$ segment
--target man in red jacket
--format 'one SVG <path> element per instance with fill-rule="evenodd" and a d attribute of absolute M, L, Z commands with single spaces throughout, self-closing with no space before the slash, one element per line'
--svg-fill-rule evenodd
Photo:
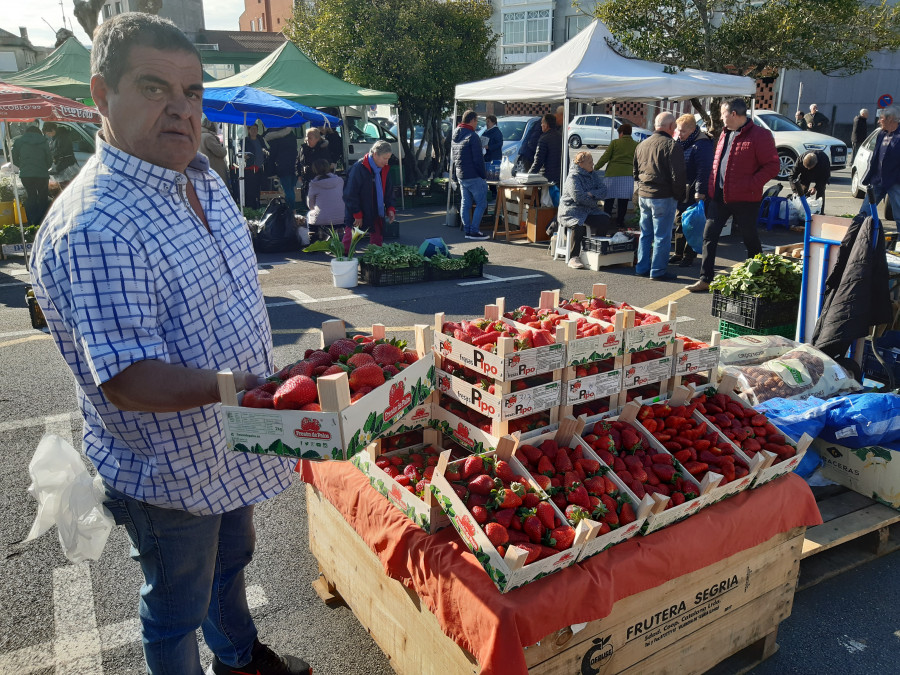
<path fill-rule="evenodd" d="M 712 196 L 704 232 L 700 281 L 686 287 L 690 292 L 706 292 L 715 275 L 715 263 L 718 240 L 725 223 L 730 216 L 742 234 L 749 259 L 762 251 L 756 228 L 758 212 L 765 183 L 777 175 L 779 168 L 779 161 L 773 137 L 770 132 L 756 125 L 748 118 L 746 102 L 738 98 L 722 104 L 721 113 L 725 128 L 719 139 L 709 180 L 708 194 Z"/>

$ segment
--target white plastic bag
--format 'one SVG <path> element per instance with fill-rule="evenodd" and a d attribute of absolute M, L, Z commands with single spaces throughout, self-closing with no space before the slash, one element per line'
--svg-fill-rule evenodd
<path fill-rule="evenodd" d="M 297 229 L 297 236 L 298 240 L 302 246 L 308 246 L 310 243 L 310 231 L 308 226 L 304 225 L 300 225 Z"/>
<path fill-rule="evenodd" d="M 503 157 L 501 162 L 500 169 L 499 177 L 500 181 L 508 180 L 512 179 L 513 164 L 510 161 L 508 157 Z"/>
<path fill-rule="evenodd" d="M 67 558 L 75 564 L 88 559 L 97 560 L 101 554 L 114 523 L 112 516 L 103 505 L 105 495 L 100 477 L 92 478 L 85 467 L 80 455 L 68 442 L 56 435 L 48 434 L 42 438 L 29 465 L 29 473 L 33 480 L 27 491 L 39 502 L 38 511 L 30 532 L 23 543 L 33 540 L 42 535 L 53 525 L 57 526 L 60 543 Z"/>
<path fill-rule="evenodd" d="M 549 186 L 543 186 L 541 194 L 541 201 L 540 206 L 546 208 L 553 208 L 553 200 L 550 194 L 550 190 Z"/>
<path fill-rule="evenodd" d="M 796 195 L 792 195 L 789 202 L 790 210 L 789 222 L 791 227 L 798 226 L 805 226 L 806 216 L 800 197 Z M 819 198 L 810 198 L 806 200 L 811 214 L 817 214 L 821 213 L 822 200 Z"/>

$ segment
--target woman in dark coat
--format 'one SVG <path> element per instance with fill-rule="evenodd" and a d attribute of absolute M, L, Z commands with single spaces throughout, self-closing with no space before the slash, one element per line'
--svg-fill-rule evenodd
<path fill-rule="evenodd" d="M 43 133 L 49 142 L 53 159 L 53 163 L 50 169 L 50 174 L 63 190 L 77 175 L 80 168 L 74 153 L 73 144 L 68 131 L 65 127 L 60 127 L 50 121 L 43 125 Z"/>
<path fill-rule="evenodd" d="M 370 243 L 380 246 L 383 242 L 383 226 L 386 218 L 388 223 L 393 223 L 395 216 L 392 195 L 393 187 L 389 175 L 388 162 L 392 153 L 391 145 L 387 141 L 379 140 L 371 148 L 369 153 L 351 167 L 343 193 L 345 208 L 345 229 L 343 237 L 345 252 L 349 251 L 353 228 L 361 228 L 370 232 Z"/>
<path fill-rule="evenodd" d="M 297 162 L 297 172 L 301 185 L 304 203 L 308 194 L 309 183 L 316 175 L 312 164 L 318 159 L 324 159 L 331 162 L 331 153 L 328 141 L 324 140 L 320 130 L 315 127 L 310 127 L 306 133 L 306 140 L 300 147 Z"/>

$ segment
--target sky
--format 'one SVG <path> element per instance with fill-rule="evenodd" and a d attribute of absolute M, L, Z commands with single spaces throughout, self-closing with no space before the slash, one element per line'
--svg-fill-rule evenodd
<path fill-rule="evenodd" d="M 36 46 L 53 46 L 55 42 L 55 31 L 63 26 L 62 12 L 64 8 L 67 21 L 72 23 L 71 28 L 79 41 L 88 46 L 90 41 L 75 19 L 73 12 L 73 0 L 62 0 L 62 8 L 59 0 L 26 0 L 19 2 L 13 20 L 7 14 L 0 22 L 0 28 L 19 36 L 19 26 L 26 26 L 31 43 Z M 244 0 L 204 0 L 205 25 L 207 29 L 222 30 L 239 30 L 238 19 L 244 8 Z M 53 29 L 48 26 L 47 21 L 52 25 Z"/>

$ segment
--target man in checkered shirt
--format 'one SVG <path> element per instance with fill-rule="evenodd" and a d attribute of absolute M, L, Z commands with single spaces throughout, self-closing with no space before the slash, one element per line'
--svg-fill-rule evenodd
<path fill-rule="evenodd" d="M 224 185 L 198 152 L 203 94 L 201 60 L 196 49 L 173 23 L 147 14 L 125 13 L 105 21 L 96 32 L 93 46 L 91 93 L 104 119 L 95 155 L 54 204 L 39 233 L 32 256 L 35 292 L 59 348 L 75 376 L 84 425 L 84 449 L 106 484 L 108 508 L 127 532 L 144 576 L 139 608 L 148 673 L 203 674 L 195 632 L 200 627 L 214 656 L 209 674 L 287 675 L 311 673 L 307 663 L 295 657 L 281 657 L 260 642 L 247 605 L 244 571 L 254 551 L 253 505 L 279 493 L 291 483 L 291 464 L 286 460 L 227 451 L 218 407 L 217 370 L 232 368 L 240 387 L 253 385 L 273 369 L 271 333 L 249 235 Z"/>

